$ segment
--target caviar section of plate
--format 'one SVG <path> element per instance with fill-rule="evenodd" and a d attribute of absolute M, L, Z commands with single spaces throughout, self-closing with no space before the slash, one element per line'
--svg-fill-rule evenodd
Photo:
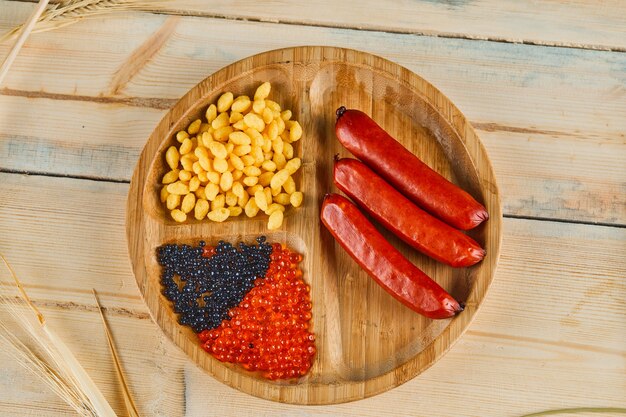
<path fill-rule="evenodd" d="M 501 209 L 495 178 L 485 150 L 469 123 L 448 99 L 425 80 L 396 64 L 363 52 L 329 47 L 297 47 L 267 52 L 244 59 L 215 73 L 190 90 L 164 117 L 147 141 L 132 178 L 127 207 L 127 237 L 130 256 L 138 286 L 153 318 L 168 337 L 213 377 L 244 392 L 270 400 L 299 404 L 329 404 L 361 399 L 393 388 L 420 374 L 442 356 L 469 326 L 492 280 L 499 254 L 501 234 Z M 485 259 L 474 267 L 455 269 L 436 262 L 416 252 L 384 230 L 383 235 L 406 256 L 456 298 L 466 302 L 466 311 L 452 319 L 435 321 L 421 317 L 396 301 L 366 275 L 332 238 L 319 220 L 320 205 L 326 192 L 338 192 L 331 181 L 334 155 L 350 156 L 339 144 L 334 134 L 335 110 L 342 105 L 367 112 L 386 130 L 431 167 L 467 191 L 488 209 L 490 220 L 468 233 L 488 251 Z M 267 236 L 268 241 L 282 243 L 304 256 L 301 265 L 305 281 L 311 286 L 312 330 L 316 337 L 317 354 L 309 374 L 297 380 L 271 381 L 234 365 L 220 362 L 204 351 L 192 330 L 179 324 L 168 300 L 161 294 L 160 271 L 156 256 L 157 248 L 164 243 L 197 244 L 201 239 L 214 246 L 219 240 L 251 243 L 259 235 Z M 195 119 L 225 91 L 251 95 L 264 80 L 272 83 L 272 99 L 291 110 L 305 132 L 293 150 L 303 161 L 302 167 L 294 179 L 305 196 L 302 207 L 287 209 L 281 230 L 267 232 L 267 215 L 255 218 L 237 217 L 221 223 L 193 221 L 178 225 L 168 216 L 159 200 L 159 181 L 166 169 L 163 153 L 173 142 L 175 133 Z"/>

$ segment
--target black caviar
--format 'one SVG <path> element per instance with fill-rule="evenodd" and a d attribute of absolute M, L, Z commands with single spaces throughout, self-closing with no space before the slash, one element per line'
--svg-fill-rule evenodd
<path fill-rule="evenodd" d="M 174 310 L 179 316 L 179 324 L 190 326 L 196 332 L 216 328 L 225 319 L 229 319 L 228 310 L 238 305 L 244 297 L 253 287 L 255 278 L 264 278 L 269 265 L 272 246 L 266 242 L 266 238 L 262 236 L 257 238 L 257 245 L 247 245 L 240 242 L 237 247 L 221 240 L 215 248 L 211 257 L 204 257 L 205 249 L 205 242 L 201 241 L 198 246 L 168 244 L 158 248 L 158 261 L 162 267 L 161 281 L 163 294 L 173 303 Z"/>

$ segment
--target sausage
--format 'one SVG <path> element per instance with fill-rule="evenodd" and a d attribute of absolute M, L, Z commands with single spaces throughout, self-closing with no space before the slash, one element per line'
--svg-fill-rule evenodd
<path fill-rule="evenodd" d="M 358 110 L 342 108 L 337 109 L 336 136 L 345 148 L 385 179 L 404 195 L 425 210 L 452 226 L 462 230 L 472 229 L 488 218 L 487 210 L 466 192 L 430 168 L 391 136 L 366 114 Z"/>
<path fill-rule="evenodd" d="M 456 267 L 472 266 L 483 259 L 485 252 L 478 243 L 468 236 L 432 216 L 415 205 L 389 184 L 360 161 L 349 158 L 335 160 L 334 171 L 334 181 L 336 186 L 385 227 L 405 242 L 417 250 L 438 261 Z"/>
<path fill-rule="evenodd" d="M 411 309 L 427 317 L 435 319 L 449 318 L 463 310 L 463 306 L 435 282 L 408 260 L 384 238 L 359 210 L 356 206 L 347 199 L 337 194 L 330 194 L 325 196 L 322 206 L 320 216 L 323 223 L 337 241 L 359 265 L 363 269 L 381 286 L 396 299 Z"/>

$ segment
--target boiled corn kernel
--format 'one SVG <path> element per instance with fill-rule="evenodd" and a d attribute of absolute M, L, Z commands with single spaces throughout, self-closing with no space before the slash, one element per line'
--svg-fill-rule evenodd
<path fill-rule="evenodd" d="M 255 192 L 261 191 L 265 188 L 264 187 L 258 184 L 255 185 L 250 187 L 246 190 L 247 192 L 250 196 L 253 196 L 257 193 Z"/>
<path fill-rule="evenodd" d="M 179 176 L 180 170 L 176 169 L 171 171 L 170 171 L 163 176 L 162 181 L 163 184 L 170 184 L 178 180 Z"/>
<path fill-rule="evenodd" d="M 242 184 L 239 182 L 237 181 L 233 183 L 232 187 L 232 191 L 239 199 L 245 192 L 245 191 Z"/>
<path fill-rule="evenodd" d="M 283 142 L 283 154 L 287 160 L 289 160 L 293 158 L 294 154 L 293 146 L 291 143 Z"/>
<path fill-rule="evenodd" d="M 188 182 L 193 177 L 192 172 L 185 170 L 179 172 L 179 179 L 184 182 Z"/>
<path fill-rule="evenodd" d="M 266 99 L 269 95 L 271 88 L 271 84 L 268 82 L 263 82 L 256 90 L 254 96 L 254 100 L 262 100 Z"/>
<path fill-rule="evenodd" d="M 171 216 L 176 222 L 180 222 L 181 223 L 187 220 L 187 215 L 182 211 L 178 209 L 175 209 L 171 211 Z"/>
<path fill-rule="evenodd" d="M 207 218 L 215 222 L 222 222 L 226 220 L 230 215 L 230 210 L 224 207 L 214 209 L 207 214 Z"/>
<path fill-rule="evenodd" d="M 177 133 L 176 138 L 179 143 L 182 143 L 184 140 L 185 139 L 189 138 L 189 133 L 188 135 L 187 131 L 182 130 Z"/>
<path fill-rule="evenodd" d="M 292 115 L 292 114 L 291 110 L 285 110 L 281 112 L 280 117 L 283 121 L 287 121 L 291 119 Z"/>
<path fill-rule="evenodd" d="M 253 197 L 254 198 L 250 198 L 245 206 L 244 210 L 246 215 L 251 218 L 256 216 L 259 210 L 259 207 L 257 206 L 255 198 Z"/>
<path fill-rule="evenodd" d="M 192 150 L 193 144 L 190 138 L 185 138 L 187 139 L 184 139 L 179 149 L 180 154 L 183 155 L 188 153 Z"/>
<path fill-rule="evenodd" d="M 227 159 L 228 153 L 223 143 L 213 141 L 215 142 L 210 143 L 209 149 L 215 158 Z"/>
<path fill-rule="evenodd" d="M 205 115 L 206 118 L 208 123 L 210 124 L 217 116 L 217 108 L 215 104 L 211 104 L 207 109 Z"/>
<path fill-rule="evenodd" d="M 181 156 L 180 161 L 180 165 L 182 165 L 183 169 L 190 171 L 193 170 L 193 163 L 195 162 L 191 154 L 186 154 Z"/>
<path fill-rule="evenodd" d="M 196 190 L 194 194 L 195 194 L 197 199 L 202 199 L 206 200 L 205 189 L 205 187 L 199 187 L 198 190 Z"/>
<path fill-rule="evenodd" d="M 274 154 L 272 159 L 275 163 L 278 169 L 283 169 L 287 162 L 285 157 L 283 154 L 275 153 Z"/>
<path fill-rule="evenodd" d="M 195 194 L 191 193 L 188 194 L 187 195 L 186 194 L 181 203 L 181 209 L 184 213 L 188 213 L 195 208 L 196 200 Z"/>
<path fill-rule="evenodd" d="M 197 220 L 201 220 L 205 218 L 209 210 L 210 205 L 208 201 L 204 199 L 197 199 L 194 211 L 194 216 Z"/>
<path fill-rule="evenodd" d="M 266 214 L 270 215 L 275 211 L 279 210 L 280 211 L 285 211 L 285 207 L 283 205 L 276 203 L 272 203 L 265 212 Z"/>
<path fill-rule="evenodd" d="M 195 176 L 191 178 L 189 182 L 189 191 L 191 192 L 195 192 L 200 186 L 200 180 L 198 176 Z"/>
<path fill-rule="evenodd" d="M 213 133 L 213 138 L 217 141 L 225 142 L 228 138 L 229 135 L 234 131 L 233 127 L 229 126 L 223 126 L 221 127 L 216 129 Z"/>
<path fill-rule="evenodd" d="M 258 206 L 258 208 L 264 211 L 268 209 L 268 203 L 266 194 L 263 190 L 259 190 L 254 194 L 254 198 L 257 206 Z"/>
<path fill-rule="evenodd" d="M 273 120 L 274 119 L 274 115 L 271 109 L 267 107 L 265 107 L 262 112 L 261 114 L 262 118 L 266 125 L 270 124 Z"/>
<path fill-rule="evenodd" d="M 243 115 L 240 112 L 232 111 L 229 118 L 229 122 L 231 125 L 243 119 Z"/>
<path fill-rule="evenodd" d="M 211 203 L 211 209 L 212 211 L 216 210 L 225 206 L 225 195 L 223 194 L 218 194 L 215 198 Z"/>
<path fill-rule="evenodd" d="M 219 113 L 225 112 L 229 110 L 234 100 L 234 97 L 232 92 L 226 92 L 220 96 L 217 102 L 217 109 Z"/>
<path fill-rule="evenodd" d="M 241 208 L 245 207 L 250 198 L 249 194 L 246 192 L 244 192 L 241 197 L 238 198 L 238 206 L 243 207 Z"/>
<path fill-rule="evenodd" d="M 247 96 L 238 96 L 234 101 L 231 106 L 231 110 L 234 112 L 238 112 L 241 113 L 245 112 L 249 108 L 251 104 L 251 99 Z"/>
<path fill-rule="evenodd" d="M 235 145 L 250 145 L 251 141 L 251 138 L 246 133 L 239 131 L 235 131 L 229 134 L 229 142 Z"/>
<path fill-rule="evenodd" d="M 242 207 L 238 206 L 231 206 L 233 207 L 228 207 L 229 213 L 230 211 L 230 216 L 228 217 L 235 217 L 240 215 L 243 211 Z"/>
<path fill-rule="evenodd" d="M 258 132 L 262 132 L 263 131 L 265 127 L 265 123 L 261 117 L 257 114 L 253 113 L 249 113 L 244 116 L 244 123 L 251 128 L 257 130 Z"/>
<path fill-rule="evenodd" d="M 289 200 L 292 206 L 294 207 L 298 207 L 302 204 L 303 198 L 303 193 L 298 191 L 293 193 L 292 193 Z"/>
<path fill-rule="evenodd" d="M 189 189 L 188 185 L 180 181 L 177 181 L 168 185 L 167 186 L 167 191 L 171 194 L 181 195 L 185 195 L 189 193 Z"/>
<path fill-rule="evenodd" d="M 276 173 L 272 178 L 270 184 L 271 188 L 279 188 L 283 186 L 283 185 L 287 180 L 290 176 L 290 172 L 286 169 L 282 169 Z"/>
<path fill-rule="evenodd" d="M 168 164 L 171 170 L 175 170 L 178 166 L 180 155 L 177 148 L 174 146 L 170 146 L 167 150 L 165 155 L 167 164 Z"/>
<path fill-rule="evenodd" d="M 225 192 L 230 190 L 232 186 L 233 182 L 233 177 L 231 172 L 230 171 L 226 171 L 221 175 L 220 182 L 220 189 Z"/>
<path fill-rule="evenodd" d="M 235 195 L 232 191 L 228 191 L 225 196 L 225 202 L 227 206 L 232 207 L 232 206 L 236 206 L 238 201 L 238 196 Z"/>
<path fill-rule="evenodd" d="M 289 204 L 290 204 L 290 195 L 286 193 L 279 193 L 278 195 L 274 196 L 273 200 L 277 203 L 282 205 L 285 206 Z"/>
<path fill-rule="evenodd" d="M 160 198 L 161 203 L 165 203 L 169 194 L 166 187 L 163 187 L 162 189 L 161 187 Z"/>
<path fill-rule="evenodd" d="M 284 170 L 288 171 L 290 175 L 294 174 L 300 167 L 301 166 L 301 162 L 300 158 L 293 158 L 288 161 L 285 165 Z"/>
<path fill-rule="evenodd" d="M 180 205 L 181 200 L 181 196 L 179 195 L 173 194 L 169 194 L 166 199 L 166 207 L 170 210 L 172 210 L 176 208 Z"/>
<path fill-rule="evenodd" d="M 205 188 L 205 195 L 207 200 L 212 202 L 213 201 L 214 201 L 217 196 L 219 192 L 219 186 L 213 183 L 209 183 Z"/>
<path fill-rule="evenodd" d="M 296 193 L 296 187 L 295 182 L 291 176 L 289 176 L 289 177 L 285 182 L 283 185 L 283 188 L 287 194 L 293 194 L 295 191 Z"/>
<path fill-rule="evenodd" d="M 260 185 L 264 187 L 269 186 L 272 179 L 275 174 L 273 173 L 275 172 L 263 172 L 258 178 L 258 182 Z"/>
<path fill-rule="evenodd" d="M 292 142 L 294 142 L 300 139 L 301 137 L 303 132 L 301 127 L 299 123 L 295 121 L 289 131 L 289 137 Z"/>
<path fill-rule="evenodd" d="M 267 204 L 268 208 L 269 206 L 273 201 L 273 196 L 270 187 L 265 187 L 263 190 L 265 194 Z"/>
<path fill-rule="evenodd" d="M 172 218 L 178 222 L 184 222 L 192 209 L 197 220 L 208 218 L 213 221 L 224 221 L 230 216 L 238 216 L 244 210 L 246 215 L 252 217 L 262 210 L 269 215 L 268 228 L 274 230 L 280 227 L 283 221 L 283 212 L 288 204 L 297 207 L 302 204 L 303 194 L 297 191 L 292 175 L 301 167 L 301 160 L 294 157 L 293 143 L 302 137 L 302 128 L 297 121 L 291 120 L 293 113 L 289 110 L 282 110 L 279 104 L 268 98 L 272 86 L 267 81 L 258 87 L 253 98 L 243 95 L 235 98 L 231 91 L 223 93 L 214 104 L 208 106 L 204 115 L 205 119 L 197 119 L 175 135 L 180 145 L 168 147 L 165 153 L 165 161 L 170 170 L 163 176 L 159 199 L 168 209 Z"/>
<path fill-rule="evenodd" d="M 259 182 L 259 177 L 245 177 L 242 181 L 245 186 L 251 187 L 255 185 Z"/>
<path fill-rule="evenodd" d="M 239 156 L 232 154 L 231 153 L 229 159 L 233 166 L 236 170 L 243 170 L 245 166 L 242 160 Z"/>
<path fill-rule="evenodd" d="M 215 184 L 219 184 L 220 179 L 220 175 L 218 172 L 214 171 L 210 172 L 206 172 L 208 173 L 206 174 L 209 182 Z"/>
<path fill-rule="evenodd" d="M 282 225 L 284 216 L 282 211 L 277 210 L 272 213 L 269 217 L 268 224 L 268 229 L 270 230 L 274 230 L 278 229 Z"/>
<path fill-rule="evenodd" d="M 262 163 L 261 167 L 265 170 L 269 172 L 272 172 L 276 171 L 277 167 L 275 163 L 271 160 L 267 159 Z"/>
<path fill-rule="evenodd" d="M 196 119 L 189 125 L 187 131 L 189 134 L 190 135 L 195 135 L 199 132 L 201 123 L 202 123 L 201 119 Z"/>
<path fill-rule="evenodd" d="M 222 127 L 228 126 L 229 124 L 229 117 L 228 113 L 221 113 L 211 122 L 211 126 L 216 130 Z"/>
<path fill-rule="evenodd" d="M 226 172 L 228 169 L 228 164 L 226 160 L 221 158 L 215 158 L 213 161 L 213 167 L 217 172 L 222 173 Z"/>

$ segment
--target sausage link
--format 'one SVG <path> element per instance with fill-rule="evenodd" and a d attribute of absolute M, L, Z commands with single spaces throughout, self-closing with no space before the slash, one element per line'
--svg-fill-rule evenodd
<path fill-rule="evenodd" d="M 385 227 L 415 249 L 436 260 L 455 267 L 464 267 L 473 265 L 483 259 L 485 252 L 478 243 L 468 236 L 432 216 L 415 205 L 389 184 L 360 161 L 349 158 L 335 160 L 334 171 L 334 181 L 336 186 Z"/>
<path fill-rule="evenodd" d="M 451 317 L 463 310 L 462 306 L 448 293 L 407 259 L 384 238 L 359 210 L 356 206 L 344 197 L 336 194 L 329 194 L 324 199 L 320 215 L 323 223 L 337 241 L 359 265 L 380 285 L 395 298 L 411 309 L 429 318 L 440 319 Z"/>
<path fill-rule="evenodd" d="M 462 230 L 471 230 L 489 217 L 485 207 L 472 198 L 469 194 L 434 171 L 392 137 L 365 113 L 357 110 L 340 107 L 337 111 L 336 136 L 345 148 L 385 179 L 404 195 L 425 210 L 452 226 Z"/>

